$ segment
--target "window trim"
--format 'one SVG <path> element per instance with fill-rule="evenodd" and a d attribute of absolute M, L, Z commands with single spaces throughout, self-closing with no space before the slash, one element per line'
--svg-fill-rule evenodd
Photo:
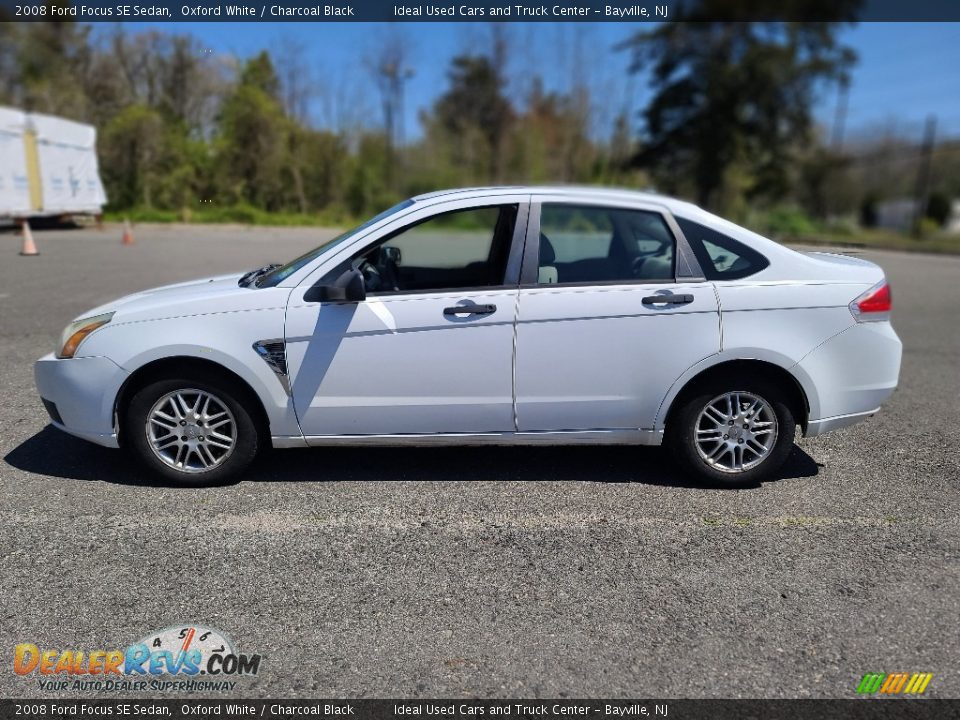
<path fill-rule="evenodd" d="M 442 216 L 462 212 L 487 209 L 498 209 L 501 213 L 505 206 L 517 206 L 517 211 L 511 236 L 506 240 L 510 245 L 504 270 L 504 276 L 502 284 L 438 289 L 419 289 L 370 292 L 366 293 L 366 298 L 385 298 L 414 295 L 435 296 L 488 291 L 492 293 L 513 290 L 518 287 L 521 261 L 527 228 L 530 203 L 525 199 L 518 198 L 514 200 L 499 199 L 474 205 L 444 209 L 413 221 L 385 233 L 356 249 L 351 249 L 349 256 L 322 274 L 311 286 L 320 283 L 331 273 L 345 263 L 351 263 L 357 258 L 376 246 L 381 245 L 417 226 Z"/>
<path fill-rule="evenodd" d="M 702 222 L 684 217 L 680 217 L 684 222 L 693 224 L 719 236 L 724 240 L 733 244 L 738 248 L 743 248 L 743 253 L 736 249 L 724 248 L 752 260 L 757 258 L 762 263 L 759 267 L 755 267 L 745 274 L 738 274 L 732 277 L 707 277 L 708 273 L 714 275 L 720 275 L 701 239 L 688 240 L 689 245 L 700 263 L 701 267 L 708 268 L 704 273 L 704 278 L 711 282 L 727 282 L 740 280 L 751 277 L 770 267 L 770 259 L 761 252 L 741 241 Z"/>
<path fill-rule="evenodd" d="M 613 202 L 607 203 L 593 199 L 584 199 L 573 197 L 555 198 L 551 197 L 533 198 L 530 204 L 529 218 L 519 285 L 523 289 L 537 289 L 590 287 L 661 285 L 682 282 L 704 282 L 705 278 L 696 257 L 681 230 L 670 213 L 663 207 L 651 204 L 620 204 Z M 645 212 L 659 215 L 674 238 L 674 276 L 666 279 L 633 279 L 571 282 L 544 284 L 538 283 L 540 222 L 542 205 L 562 205 L 611 210 Z"/>

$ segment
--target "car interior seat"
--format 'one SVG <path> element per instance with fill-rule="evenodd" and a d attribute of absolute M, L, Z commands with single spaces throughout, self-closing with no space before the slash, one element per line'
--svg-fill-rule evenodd
<path fill-rule="evenodd" d="M 559 282 L 559 277 L 558 270 L 554 265 L 556 257 L 554 247 L 547 237 L 541 232 L 540 234 L 539 253 L 538 284 L 555 284 Z"/>

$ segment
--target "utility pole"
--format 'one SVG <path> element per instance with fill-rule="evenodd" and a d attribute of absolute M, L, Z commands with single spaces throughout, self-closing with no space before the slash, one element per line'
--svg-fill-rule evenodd
<path fill-rule="evenodd" d="M 932 156 L 935 141 L 936 123 L 936 116 L 931 115 L 927 118 L 917 175 L 914 197 L 915 203 L 913 222 L 913 235 L 919 239 L 921 232 L 921 221 L 925 214 L 929 198 Z"/>
<path fill-rule="evenodd" d="M 405 65 L 406 51 L 402 38 L 398 36 L 391 39 L 382 51 L 381 56 L 374 70 L 381 96 L 386 144 L 386 178 L 388 186 L 393 189 L 395 150 L 405 142 L 404 127 L 404 85 L 414 76 L 414 71 Z"/>
<path fill-rule="evenodd" d="M 844 136 L 846 119 L 848 111 L 849 89 L 849 80 L 845 77 L 839 80 L 838 89 L 838 99 L 832 134 L 831 144 L 834 150 L 838 153 L 842 151 Z"/>

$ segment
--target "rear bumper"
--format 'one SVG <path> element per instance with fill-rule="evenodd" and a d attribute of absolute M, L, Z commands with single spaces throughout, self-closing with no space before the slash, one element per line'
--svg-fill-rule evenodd
<path fill-rule="evenodd" d="M 902 344 L 889 322 L 858 323 L 823 343 L 798 363 L 798 369 L 809 378 L 811 387 L 816 388 L 816 397 L 810 397 L 810 415 L 805 435 L 814 436 L 854 424 L 876 413 L 897 387 L 902 353 Z"/>
<path fill-rule="evenodd" d="M 128 373 L 109 359 L 102 357 L 86 357 L 61 360 L 50 354 L 36 361 L 34 368 L 36 385 L 40 396 L 55 426 L 77 437 L 108 447 L 119 447 L 114 421 L 114 401 Z"/>
<path fill-rule="evenodd" d="M 831 431 L 850 426 L 860 422 L 870 417 L 881 409 L 878 407 L 871 411 L 810 421 L 808 421 L 806 430 L 804 437 L 815 437 Z"/>

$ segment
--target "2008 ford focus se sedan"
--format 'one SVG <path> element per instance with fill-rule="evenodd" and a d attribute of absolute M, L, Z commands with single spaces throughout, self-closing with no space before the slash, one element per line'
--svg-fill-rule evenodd
<path fill-rule="evenodd" d="M 451 189 L 410 199 L 289 263 L 143 291 L 88 311 L 66 328 L 56 352 L 36 362 L 38 390 L 56 427 L 101 445 L 129 448 L 148 466 L 171 481 L 193 485 L 221 482 L 241 472 L 261 448 L 357 444 L 668 444 L 684 471 L 715 485 L 752 485 L 776 472 L 792 448 L 797 426 L 808 437 L 853 424 L 875 413 L 897 385 L 902 346 L 890 323 L 891 293 L 880 267 L 848 256 L 793 251 L 684 202 L 649 194 L 591 188 L 517 188 Z"/>

